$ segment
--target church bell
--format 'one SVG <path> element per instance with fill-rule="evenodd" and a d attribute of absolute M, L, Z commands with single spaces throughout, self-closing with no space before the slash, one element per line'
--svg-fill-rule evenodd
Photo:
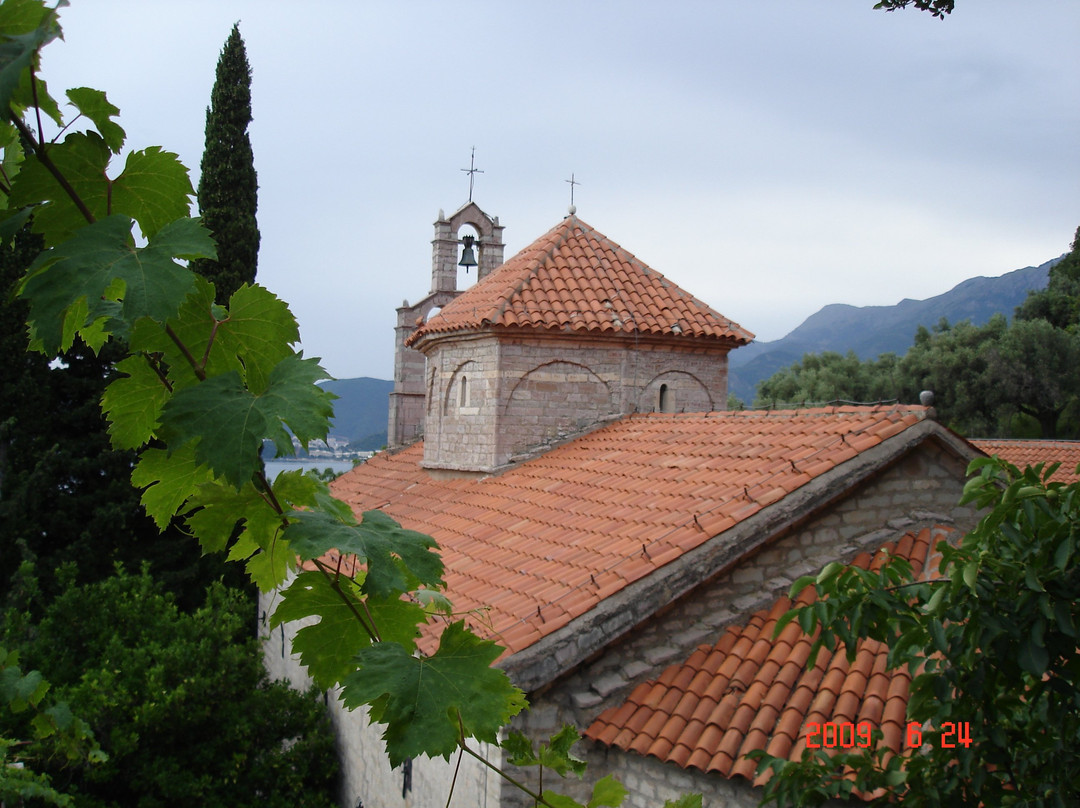
<path fill-rule="evenodd" d="M 469 235 L 465 235 L 462 240 L 463 244 L 463 249 L 461 258 L 457 265 L 466 268 L 467 272 L 469 267 L 473 267 L 477 266 L 477 262 L 473 245 L 476 237 Z"/>

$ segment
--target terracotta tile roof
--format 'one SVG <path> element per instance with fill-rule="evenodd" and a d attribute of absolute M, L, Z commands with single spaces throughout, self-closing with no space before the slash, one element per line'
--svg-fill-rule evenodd
<path fill-rule="evenodd" d="M 471 622 L 479 632 L 496 637 L 513 654 L 594 608 L 601 601 L 823 474 L 923 420 L 924 407 L 833 407 L 800 411 L 631 415 L 492 477 L 449 478 L 432 475 L 420 467 L 424 449 L 419 443 L 395 454 L 378 455 L 332 482 L 332 491 L 359 512 L 379 508 L 407 527 L 433 536 L 442 549 L 449 595 L 458 611 L 484 610 Z"/>
<path fill-rule="evenodd" d="M 969 442 L 988 455 L 996 455 L 1021 469 L 1041 463 L 1049 465 L 1058 461 L 1062 464 L 1051 480 L 1068 483 L 1077 482 L 1077 470 L 1080 465 L 1080 441 L 1050 440 L 974 439 Z"/>
<path fill-rule="evenodd" d="M 885 743 L 896 753 L 903 753 L 907 701 L 911 677 L 906 668 L 886 671 L 887 647 L 881 642 L 866 639 L 859 644 L 854 662 L 848 663 L 843 644 L 832 653 L 823 647 L 812 669 L 806 667 L 812 640 L 793 621 L 774 639 L 775 623 L 793 604 L 784 596 L 769 609 L 755 613 L 745 625 L 728 628 L 713 646 L 702 645 L 684 662 L 667 668 L 658 679 L 640 684 L 622 705 L 604 711 L 585 732 L 585 736 L 604 744 L 727 777 L 742 776 L 760 785 L 765 778 L 755 778 L 756 762 L 744 756 L 755 748 L 797 761 L 806 747 L 808 724 L 867 722 L 883 731 Z M 881 549 L 910 560 L 917 575 L 929 578 L 938 577 L 938 555 L 932 548 L 951 531 L 936 527 L 909 534 Z M 851 563 L 868 569 L 879 566 L 884 557 L 880 551 L 872 557 L 864 552 Z M 813 602 L 815 595 L 812 587 L 801 592 L 798 604 Z"/>
<path fill-rule="evenodd" d="M 614 242 L 574 216 L 570 216 L 446 306 L 408 338 L 407 344 L 413 345 L 425 335 L 491 327 L 510 327 L 578 332 L 639 334 L 704 338 L 739 345 L 752 341 L 753 335 L 667 280 Z"/>

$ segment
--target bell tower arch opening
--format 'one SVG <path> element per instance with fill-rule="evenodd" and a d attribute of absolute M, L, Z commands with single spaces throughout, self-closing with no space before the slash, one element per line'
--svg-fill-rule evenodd
<path fill-rule="evenodd" d="M 485 277 L 504 261 L 503 229 L 498 218 L 490 216 L 471 200 L 448 217 L 441 209 L 433 226 L 431 289 L 427 295 L 411 305 L 407 302 L 397 309 L 397 324 L 395 328 L 395 365 L 394 388 L 390 395 L 390 410 L 388 422 L 388 444 L 393 448 L 402 447 L 423 435 L 425 405 L 425 356 L 404 344 L 419 323 L 437 314 L 437 310 L 457 297 L 464 289 Z M 472 262 L 463 263 L 471 249 Z"/>

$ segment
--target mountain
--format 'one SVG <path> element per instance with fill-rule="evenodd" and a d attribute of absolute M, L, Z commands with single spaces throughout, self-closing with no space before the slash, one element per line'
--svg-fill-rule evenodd
<path fill-rule="evenodd" d="M 914 341 L 914 336 L 920 324 L 932 328 L 944 316 L 951 324 L 969 319 L 975 324 L 984 324 L 994 313 L 1003 313 L 1011 317 L 1015 308 L 1023 301 L 1029 290 L 1045 288 L 1050 267 L 1062 259 L 1057 258 L 1038 266 L 1015 270 L 999 277 L 975 277 L 962 282 L 943 294 L 923 300 L 906 299 L 893 306 L 873 306 L 859 307 L 843 304 L 828 304 L 780 340 L 747 345 L 731 352 L 729 362 L 729 391 L 747 404 L 752 403 L 758 383 L 781 369 L 799 361 L 805 353 L 854 351 L 861 359 L 869 359 L 888 352 L 904 354 Z"/>
<path fill-rule="evenodd" d="M 350 379 L 342 379 L 325 382 L 321 386 L 340 397 L 334 403 L 334 416 L 331 423 L 330 434 L 348 440 L 351 448 L 363 450 L 378 450 L 387 444 L 387 427 L 389 403 L 388 396 L 393 387 L 393 381 L 362 377 Z"/>

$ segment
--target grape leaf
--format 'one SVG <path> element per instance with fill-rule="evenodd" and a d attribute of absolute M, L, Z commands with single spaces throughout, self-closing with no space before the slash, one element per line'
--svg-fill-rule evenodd
<path fill-rule="evenodd" d="M 384 513 L 377 511 L 365 511 L 361 525 L 347 524 L 322 511 L 295 511 L 289 515 L 290 524 L 286 532 L 293 550 L 303 559 L 318 558 L 335 549 L 343 555 L 356 555 L 368 568 L 362 591 L 377 597 L 389 597 L 424 586 L 442 587 L 443 563 L 435 550 L 437 546 L 432 538 L 418 532 L 405 529 Z"/>
<path fill-rule="evenodd" d="M 228 317 L 221 326 L 216 341 L 222 350 L 243 358 L 247 386 L 256 394 L 264 392 L 270 383 L 270 375 L 277 364 L 293 353 L 291 345 L 298 342 L 300 337 L 297 322 L 285 303 L 263 287 L 244 284 L 229 298 Z"/>
<path fill-rule="evenodd" d="M 22 78 L 29 74 L 28 68 L 34 60 L 38 50 L 60 34 L 54 9 L 45 9 L 40 3 L 20 2 L 7 2 L 0 5 L 0 34 L 4 35 L 0 43 L 0 106 L 7 111 Z"/>
<path fill-rule="evenodd" d="M 310 571 L 299 574 L 281 594 L 282 599 L 271 617 L 270 629 L 283 623 L 318 616 L 318 623 L 299 628 L 292 645 L 318 686 L 324 690 L 333 687 L 356 668 L 355 656 L 360 649 L 371 644 L 372 636 L 361 621 L 374 623 L 370 627 L 382 641 L 397 643 L 411 653 L 415 648 L 415 640 L 419 635 L 418 625 L 425 622 L 426 616 L 421 607 L 396 597 L 381 602 L 371 598 L 361 601 L 358 587 L 351 579 Z"/>
<path fill-rule="evenodd" d="M 268 431 L 263 434 L 273 440 L 280 456 L 294 454 L 292 440 L 281 424 L 286 424 L 306 450 L 311 440 L 325 439 L 329 429 L 329 420 L 333 415 L 332 402 L 337 395 L 316 385 L 317 381 L 331 378 L 314 358 L 304 359 L 301 354 L 289 354 L 270 370 L 268 387 L 258 396 L 262 407 L 268 416 Z"/>
<path fill-rule="evenodd" d="M 314 379 L 325 377 L 325 373 L 314 360 L 306 360 L 298 355 L 291 355 L 278 364 L 271 373 L 269 387 L 263 395 L 256 396 L 246 389 L 238 372 L 234 371 L 210 378 L 196 385 L 177 391 L 163 407 L 159 434 L 171 447 L 197 440 L 196 457 L 239 489 L 259 469 L 262 438 L 268 435 L 274 439 L 280 453 L 286 450 L 291 453 L 292 445 L 284 428 L 286 423 L 303 442 L 326 436 L 331 408 L 327 392 L 314 385 Z"/>
<path fill-rule="evenodd" d="M 268 422 L 257 405 L 257 400 L 244 386 L 238 372 L 234 371 L 210 378 L 196 385 L 177 391 L 163 407 L 159 435 L 173 448 L 195 441 L 196 457 L 238 489 L 251 478 L 260 465 L 259 454 L 262 438 L 268 428 Z"/>
<path fill-rule="evenodd" d="M 109 213 L 126 214 L 137 221 L 145 238 L 151 239 L 167 224 L 188 215 L 190 211 L 190 198 L 195 194 L 186 168 L 177 155 L 155 146 L 129 154 L 123 171 L 111 184 L 111 206 Z"/>
<path fill-rule="evenodd" d="M 286 580 L 290 571 L 296 568 L 296 557 L 284 539 L 278 538 L 271 542 L 268 549 L 262 549 L 252 540 L 252 531 L 244 531 L 230 550 L 227 561 L 241 561 L 246 559 L 245 567 L 251 580 L 264 592 L 272 591 Z"/>
<path fill-rule="evenodd" d="M 125 375 L 117 378 L 107 387 L 102 397 L 102 409 L 109 422 L 109 433 L 113 447 L 119 449 L 135 449 L 140 447 L 153 436 L 161 409 L 168 396 L 168 391 L 162 380 L 151 366 L 147 358 L 141 355 L 128 357 L 116 364 L 116 369 Z"/>
<path fill-rule="evenodd" d="M 14 206 L 26 206 L 38 204 L 33 217 L 33 231 L 43 235 L 46 246 L 55 246 L 70 238 L 76 231 L 90 223 L 83 211 L 78 207 L 50 170 L 39 159 L 29 157 L 12 183 L 9 202 Z M 48 158 L 64 177 L 95 220 L 101 220 L 109 215 L 109 182 L 106 172 L 111 153 L 105 141 L 95 132 L 75 132 L 67 135 L 63 142 L 48 147 Z"/>
<path fill-rule="evenodd" d="M 130 245 L 131 220 L 124 216 L 112 216 L 83 228 L 61 246 L 42 253 L 31 267 L 18 294 L 30 301 L 32 336 L 40 341 L 46 352 L 55 352 L 71 346 L 63 328 L 65 313 L 81 300 L 89 301 L 89 313 L 76 329 L 96 320 L 101 313 L 113 311 L 103 301 L 120 287 L 122 299 L 120 313 L 129 326 L 144 315 L 163 323 L 174 315 L 194 282 L 194 273 L 174 261 L 174 257 L 191 258 L 213 254 L 213 243 L 208 232 L 194 219 L 179 219 L 164 228 L 142 249 Z"/>
<path fill-rule="evenodd" d="M 443 633 L 438 650 L 430 657 L 414 656 L 397 643 L 377 643 L 361 650 L 358 655 L 359 668 L 343 681 L 342 700 L 348 709 L 371 704 L 371 720 L 386 725 L 383 735 L 391 765 L 396 766 L 406 759 L 422 755 L 449 757 L 457 748 L 459 733 L 463 727 L 466 736 L 496 744 L 498 730 L 525 706 L 524 695 L 509 680 L 504 672 L 490 666 L 503 650 L 497 644 L 471 634 L 460 621 L 449 625 Z"/>
<path fill-rule="evenodd" d="M 225 549 L 239 522 L 243 522 L 245 539 L 251 545 L 249 550 L 239 557 L 246 558 L 259 549 L 269 550 L 273 547 L 282 528 L 283 519 L 259 493 L 252 483 L 246 483 L 239 490 L 230 485 L 215 481 L 200 486 L 190 497 L 188 504 L 194 511 L 187 518 L 188 525 L 200 542 L 204 553 L 217 552 Z"/>
<path fill-rule="evenodd" d="M 145 488 L 141 498 L 144 508 L 160 529 L 164 529 L 181 505 L 196 491 L 198 486 L 211 479 L 210 471 L 195 459 L 193 447 L 189 446 L 171 454 L 163 449 L 148 449 L 142 452 L 138 462 L 132 472 L 132 482 L 136 487 Z"/>
<path fill-rule="evenodd" d="M 113 120 L 119 113 L 119 109 L 108 101 L 105 92 L 83 87 L 69 89 L 66 94 L 69 100 L 79 113 L 92 121 L 108 147 L 114 153 L 118 153 L 123 145 L 126 135 L 122 127 Z"/>

